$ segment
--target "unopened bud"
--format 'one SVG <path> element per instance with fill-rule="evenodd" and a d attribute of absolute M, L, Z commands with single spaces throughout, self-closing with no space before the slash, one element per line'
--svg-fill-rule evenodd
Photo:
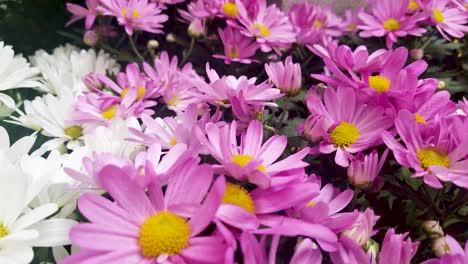
<path fill-rule="evenodd" d="M 169 33 L 168 35 L 167 33 L 166 40 L 166 41 L 171 43 L 176 42 L 176 39 L 174 34 L 173 33 Z"/>
<path fill-rule="evenodd" d="M 189 35 L 196 38 L 201 36 L 206 35 L 205 25 L 205 21 L 201 19 L 194 19 L 190 24 L 188 28 L 188 31 Z"/>
<path fill-rule="evenodd" d="M 424 222 L 423 222 L 421 226 L 424 232 L 431 237 L 437 237 L 445 235 L 438 221 L 433 220 L 429 220 Z"/>
<path fill-rule="evenodd" d="M 424 50 L 422 49 L 416 48 L 418 49 L 411 49 L 409 53 L 411 58 L 415 60 L 419 60 L 423 58 L 424 56 Z"/>
<path fill-rule="evenodd" d="M 438 89 L 444 89 L 446 86 L 445 82 L 443 81 L 439 81 L 438 84 Z"/>
<path fill-rule="evenodd" d="M 99 38 L 98 39 L 98 34 L 93 30 L 87 30 L 84 35 L 83 40 L 86 45 L 93 46 L 98 42 Z"/>
<path fill-rule="evenodd" d="M 147 48 L 150 49 L 156 49 L 160 47 L 158 46 L 160 46 L 158 41 L 153 39 L 151 41 L 150 39 L 147 43 Z"/>

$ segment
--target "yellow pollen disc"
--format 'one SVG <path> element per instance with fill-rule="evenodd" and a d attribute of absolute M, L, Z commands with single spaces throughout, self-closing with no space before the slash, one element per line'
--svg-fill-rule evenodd
<path fill-rule="evenodd" d="M 239 52 L 236 48 L 232 48 L 228 55 L 228 57 L 233 58 L 238 58 L 239 56 Z"/>
<path fill-rule="evenodd" d="M 419 9 L 419 7 L 418 3 L 414 1 L 410 1 L 409 6 L 408 4 L 408 9 L 412 10 Z"/>
<path fill-rule="evenodd" d="M 117 105 L 115 105 L 108 107 L 108 108 L 103 111 L 102 110 L 101 116 L 106 119 L 110 120 L 110 119 L 114 118 L 115 114 L 117 110 Z"/>
<path fill-rule="evenodd" d="M 125 17 L 127 13 L 127 8 L 122 8 L 120 11 L 121 15 Z"/>
<path fill-rule="evenodd" d="M 323 28 L 323 22 L 319 21 L 321 20 L 315 19 L 313 22 L 312 27 L 317 27 L 319 29 Z"/>
<path fill-rule="evenodd" d="M 177 254 L 187 247 L 191 231 L 189 226 L 186 220 L 172 213 L 165 211 L 156 214 L 148 218 L 141 226 L 139 236 L 138 243 L 141 248 L 141 254 L 146 257 L 156 257 L 162 254 Z"/>
<path fill-rule="evenodd" d="M 419 123 L 421 123 L 427 125 L 427 121 L 418 113 L 416 113 L 414 114 L 415 120 Z"/>
<path fill-rule="evenodd" d="M 344 122 L 342 122 L 331 131 L 330 136 L 332 143 L 338 147 L 346 147 L 356 142 L 360 135 L 359 131 L 356 126 L 350 123 Z"/>
<path fill-rule="evenodd" d="M 468 4 L 466 4 L 465 7 L 468 11 Z"/>
<path fill-rule="evenodd" d="M 440 23 L 444 22 L 445 18 L 441 11 L 440 10 L 440 9 L 435 8 L 437 9 L 434 9 L 433 13 L 433 17 L 436 21 Z"/>
<path fill-rule="evenodd" d="M 357 24 L 353 23 L 350 23 L 348 26 L 349 29 L 354 30 L 357 28 Z"/>
<path fill-rule="evenodd" d="M 388 90 L 389 90 L 390 86 L 390 80 L 384 77 L 380 76 L 371 76 L 368 78 L 369 84 L 369 86 L 377 91 L 378 91 L 379 94 Z"/>
<path fill-rule="evenodd" d="M 132 9 L 132 15 L 136 18 L 140 18 L 141 16 L 141 14 L 136 10 Z"/>
<path fill-rule="evenodd" d="M 251 155 L 247 155 L 237 154 L 239 155 L 234 155 L 232 158 L 232 162 L 236 163 L 237 164 L 242 167 L 248 166 L 247 165 L 248 163 L 254 159 L 255 158 Z M 260 171 L 265 172 L 265 168 L 264 165 L 260 165 L 256 168 Z"/>
<path fill-rule="evenodd" d="M 234 184 L 228 183 L 227 184 L 226 189 L 223 197 L 222 200 L 223 203 L 232 204 L 236 205 L 243 208 L 249 212 L 253 214 L 255 214 L 255 206 L 253 200 L 250 195 L 245 189 L 240 186 Z"/>
<path fill-rule="evenodd" d="M 227 15 L 231 17 L 235 17 L 239 16 L 239 12 L 235 3 L 230 2 L 226 2 L 223 6 L 223 10 Z"/>
<path fill-rule="evenodd" d="M 400 27 L 400 22 L 392 18 L 391 18 L 384 22 L 384 28 L 387 30 L 394 31 L 399 29 Z"/>
<path fill-rule="evenodd" d="M 181 101 L 177 95 L 175 93 L 172 98 L 169 102 L 168 105 L 171 106 L 175 106 L 181 102 Z"/>
<path fill-rule="evenodd" d="M 170 140 L 170 144 L 173 146 L 177 144 L 177 140 L 175 137 Z"/>
<path fill-rule="evenodd" d="M 306 206 L 311 207 L 312 207 L 316 205 L 316 203 L 312 201 L 308 201 L 310 202 L 306 203 Z"/>
<path fill-rule="evenodd" d="M 449 160 L 446 155 L 446 154 L 433 148 L 430 148 L 425 150 L 421 149 L 417 151 L 417 156 L 421 163 L 422 168 L 426 169 L 432 166 L 436 165 L 446 167 L 450 166 L 449 165 Z"/>
<path fill-rule="evenodd" d="M 0 222 L 0 238 L 2 238 L 8 235 L 9 233 L 8 229 L 4 224 Z"/>
<path fill-rule="evenodd" d="M 80 126 L 76 125 L 72 125 L 74 126 L 70 126 L 64 129 L 65 134 L 69 136 L 73 139 L 76 139 L 82 136 L 83 129 Z"/>
<path fill-rule="evenodd" d="M 449 245 L 446 243 L 445 242 L 443 247 L 445 252 L 445 253 L 449 253 L 451 251 Z"/>
<path fill-rule="evenodd" d="M 137 95 L 136 100 L 138 100 L 142 98 L 146 92 L 145 88 L 141 86 L 139 86 Z M 126 88 L 122 90 L 120 97 L 123 98 L 127 95 L 129 88 Z"/>
<path fill-rule="evenodd" d="M 258 23 L 254 23 L 252 26 L 252 30 L 259 29 L 260 31 L 257 35 L 257 37 L 266 37 L 270 36 L 270 32 L 268 28 L 267 27 L 263 25 Z"/>

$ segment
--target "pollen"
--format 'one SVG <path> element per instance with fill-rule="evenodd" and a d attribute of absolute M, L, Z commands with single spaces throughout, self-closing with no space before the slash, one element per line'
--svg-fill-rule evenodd
<path fill-rule="evenodd" d="M 227 15 L 231 17 L 235 17 L 239 16 L 239 12 L 235 3 L 230 2 L 226 2 L 223 6 L 223 10 Z"/>
<path fill-rule="evenodd" d="M 446 154 L 434 148 L 431 148 L 427 149 L 421 149 L 417 151 L 417 156 L 421 163 L 422 168 L 427 169 L 432 166 L 436 165 L 439 166 L 448 167 L 449 165 L 449 159 L 448 159 Z"/>
<path fill-rule="evenodd" d="M 127 8 L 122 8 L 120 11 L 121 15 L 125 17 L 127 13 Z"/>
<path fill-rule="evenodd" d="M 384 77 L 380 76 L 371 76 L 368 78 L 369 84 L 369 86 L 375 90 L 380 94 L 381 93 L 389 90 L 391 82 L 390 81 L 390 80 Z"/>
<path fill-rule="evenodd" d="M 418 3 L 414 1 L 410 1 L 408 7 L 409 10 L 414 10 L 419 9 L 419 7 Z"/>
<path fill-rule="evenodd" d="M 434 9 L 433 13 L 433 17 L 437 22 L 442 23 L 444 22 L 445 18 L 441 11 L 440 10 L 440 9 L 435 8 L 437 9 Z"/>
<path fill-rule="evenodd" d="M 138 91 L 137 95 L 136 100 L 138 100 L 142 98 L 146 92 L 146 89 L 144 87 L 140 86 L 138 87 Z M 124 89 L 123 89 L 121 93 L 120 97 L 123 98 L 127 95 L 129 89 L 128 87 Z"/>
<path fill-rule="evenodd" d="M 317 19 L 315 19 L 312 24 L 312 27 L 317 27 L 315 28 L 322 29 L 323 27 L 323 22 Z"/>
<path fill-rule="evenodd" d="M 115 117 L 116 112 L 118 107 L 116 106 L 118 105 L 113 105 L 102 111 L 101 116 L 104 118 L 109 120 Z"/>
<path fill-rule="evenodd" d="M 136 18 L 141 18 L 141 15 L 139 11 L 133 9 L 132 11 L 132 15 Z"/>
<path fill-rule="evenodd" d="M 231 183 L 227 183 L 226 189 L 223 197 L 222 200 L 223 203 L 232 204 L 236 205 L 243 208 L 249 212 L 253 214 L 255 214 L 255 205 L 253 200 L 247 190 L 246 190 L 240 186 Z"/>
<path fill-rule="evenodd" d="M 356 142 L 360 136 L 359 130 L 358 130 L 356 126 L 350 123 L 344 122 L 342 122 L 331 131 L 330 136 L 332 143 L 338 147 L 347 147 L 352 144 Z"/>
<path fill-rule="evenodd" d="M 316 204 L 316 203 L 312 201 L 308 201 L 310 202 L 306 203 L 306 206 L 310 207 L 314 207 Z"/>
<path fill-rule="evenodd" d="M 355 30 L 357 28 L 357 24 L 355 23 L 350 23 L 348 26 L 349 29 L 351 30 Z"/>
<path fill-rule="evenodd" d="M 384 22 L 384 27 L 386 30 L 395 31 L 399 29 L 400 27 L 400 22 L 392 18 L 390 18 Z"/>
<path fill-rule="evenodd" d="M 229 53 L 228 56 L 228 57 L 233 58 L 238 58 L 239 56 L 239 52 L 236 48 L 232 48 Z"/>
<path fill-rule="evenodd" d="M 271 34 L 269 30 L 265 25 L 257 23 L 254 23 L 252 26 L 252 30 L 258 30 L 257 37 L 267 37 Z"/>
<path fill-rule="evenodd" d="M 414 114 L 415 120 L 419 123 L 421 123 L 427 125 L 427 121 L 418 113 L 416 113 Z"/>
<path fill-rule="evenodd" d="M 246 165 L 255 158 L 251 155 L 247 155 L 237 154 L 239 155 L 234 155 L 232 158 L 232 162 L 236 163 L 237 164 L 242 167 L 248 166 Z M 260 165 L 256 168 L 260 171 L 265 172 L 265 168 L 264 165 Z"/>
<path fill-rule="evenodd" d="M 9 230 L 8 229 L 4 224 L 0 222 L 0 238 L 2 238 L 8 235 L 9 234 Z"/>
<path fill-rule="evenodd" d="M 170 144 L 173 146 L 177 144 L 177 140 L 174 136 L 170 141 Z"/>
<path fill-rule="evenodd" d="M 73 126 L 66 127 L 64 130 L 64 133 L 69 136 L 73 139 L 77 139 L 82 136 L 83 129 L 81 127 L 77 125 L 73 125 Z"/>
<path fill-rule="evenodd" d="M 146 257 L 156 257 L 162 254 L 177 254 L 187 247 L 191 231 L 189 226 L 186 220 L 172 213 L 165 211 L 156 214 L 148 218 L 141 226 L 139 236 L 138 243 L 141 248 L 141 254 Z"/>

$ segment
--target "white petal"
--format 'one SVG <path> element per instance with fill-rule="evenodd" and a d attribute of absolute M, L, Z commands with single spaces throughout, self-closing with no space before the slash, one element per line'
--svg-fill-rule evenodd
<path fill-rule="evenodd" d="M 71 244 L 69 237 L 69 232 L 72 226 L 74 226 L 78 222 L 68 219 L 51 219 L 42 221 L 30 227 L 38 231 L 39 231 L 39 237 L 32 241 L 31 245 L 39 247 L 50 247 L 66 245 Z"/>
<path fill-rule="evenodd" d="M 15 232 L 16 231 L 24 229 L 42 220 L 51 215 L 58 210 L 58 208 L 56 204 L 50 203 L 49 204 L 45 204 L 32 210 L 32 211 L 26 214 L 20 218 L 15 222 L 11 228 L 11 231 Z"/>
<path fill-rule="evenodd" d="M 31 262 L 34 256 L 34 254 L 33 250 L 30 246 L 24 245 L 11 245 L 13 246 L 9 246 L 3 247 L 0 251 L 0 263 L 5 264 L 26 264 Z"/>

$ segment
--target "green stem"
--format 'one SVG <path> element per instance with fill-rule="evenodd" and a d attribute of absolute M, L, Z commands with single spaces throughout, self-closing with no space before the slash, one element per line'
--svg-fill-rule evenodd
<path fill-rule="evenodd" d="M 438 218 L 442 215 L 441 214 L 439 211 L 438 205 L 436 205 L 426 186 L 427 185 L 423 185 L 422 188 L 424 194 L 426 198 L 426 200 L 429 204 L 430 207 L 433 214 Z"/>
<path fill-rule="evenodd" d="M 190 46 L 188 50 L 185 54 L 182 61 L 181 60 L 180 66 L 184 65 L 187 61 L 188 59 L 192 54 L 195 44 L 195 38 L 191 38 L 191 41 Z"/>
<path fill-rule="evenodd" d="M 287 98 L 283 108 L 282 107 L 283 111 L 280 116 L 279 119 L 278 125 L 278 129 L 281 128 L 281 124 L 282 125 L 287 113 L 288 113 L 289 99 L 290 98 Z"/>
<path fill-rule="evenodd" d="M 145 60 L 144 58 L 140 53 L 137 48 L 134 40 L 133 37 L 129 36 L 129 39 L 130 45 L 132 49 L 135 54 L 139 59 L 142 62 L 146 61 Z"/>

